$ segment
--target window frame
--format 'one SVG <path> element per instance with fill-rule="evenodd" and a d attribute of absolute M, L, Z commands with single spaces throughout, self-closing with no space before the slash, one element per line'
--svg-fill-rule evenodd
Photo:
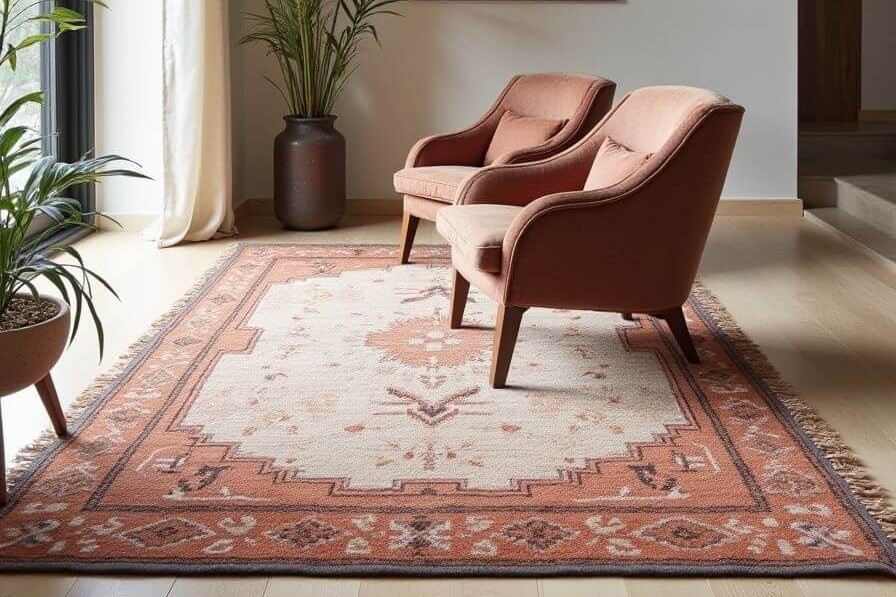
<path fill-rule="evenodd" d="M 64 33 L 42 49 L 42 77 L 48 84 L 50 110 L 44 110 L 43 123 L 45 134 L 44 155 L 53 155 L 60 162 L 73 162 L 94 151 L 95 138 L 94 47 L 94 4 L 88 0 L 57 0 L 46 4 L 68 8 L 79 12 L 85 18 L 85 29 Z M 84 213 L 93 213 L 96 208 L 95 184 L 84 184 L 70 189 L 67 195 L 79 202 Z M 47 245 L 73 241 L 90 233 L 92 229 L 76 226 L 72 226 L 59 232 L 46 240 Z M 90 215 L 89 224 L 96 225 L 95 217 Z"/>

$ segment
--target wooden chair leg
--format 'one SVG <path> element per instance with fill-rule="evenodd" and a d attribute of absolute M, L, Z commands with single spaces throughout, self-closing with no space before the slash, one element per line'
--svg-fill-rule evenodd
<path fill-rule="evenodd" d="M 468 297 L 470 287 L 470 283 L 455 269 L 453 272 L 453 283 L 451 299 L 450 329 L 458 329 L 462 327 L 463 317 Z"/>
<path fill-rule="evenodd" d="M 401 234 L 400 263 L 405 264 L 409 263 L 409 257 L 414 241 L 420 219 L 417 217 L 405 211 L 403 217 Z"/>
<path fill-rule="evenodd" d="M 682 351 L 685 356 L 690 363 L 696 364 L 700 362 L 698 354 L 687 326 L 683 311 L 684 310 L 681 307 L 655 314 L 654 316 L 665 320 Z"/>
<path fill-rule="evenodd" d="M 623 319 L 627 321 L 634 321 L 634 315 L 631 313 L 626 312 L 621 314 Z"/>
<path fill-rule="evenodd" d="M 65 416 L 60 405 L 57 393 L 50 374 L 48 373 L 44 378 L 35 384 L 37 390 L 47 412 L 50 418 L 55 431 L 58 436 L 63 437 L 67 435 L 67 426 Z"/>
<path fill-rule="evenodd" d="M 506 387 L 506 382 L 521 322 L 522 317 L 527 309 L 509 305 L 499 304 L 494 340 L 493 353 L 490 376 L 490 382 L 493 388 L 497 389 Z"/>

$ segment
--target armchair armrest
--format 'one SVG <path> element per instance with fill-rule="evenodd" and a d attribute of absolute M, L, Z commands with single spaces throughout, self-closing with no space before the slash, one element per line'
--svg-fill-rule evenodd
<path fill-rule="evenodd" d="M 491 164 L 495 165 L 520 164 L 539 161 L 547 158 L 559 151 L 568 140 L 559 138 L 556 136 L 539 145 L 514 151 L 501 156 Z"/>
<path fill-rule="evenodd" d="M 509 82 L 493 105 L 489 109 L 477 122 L 462 130 L 454 133 L 431 136 L 420 140 L 412 147 L 406 160 L 405 168 L 447 165 L 481 166 L 486 152 L 503 113 L 502 103 L 509 92 L 521 76 L 516 76 Z"/>
<path fill-rule="evenodd" d="M 592 162 L 587 151 L 579 151 L 580 143 L 561 153 L 539 161 L 519 164 L 507 164 L 495 165 L 484 168 L 464 181 L 458 189 L 455 201 L 458 205 L 487 203 L 520 206 L 525 206 L 541 197 L 554 194 L 581 190 L 587 177 Z"/>
<path fill-rule="evenodd" d="M 556 194 L 540 198 L 522 209 L 505 236 L 502 248 L 505 300 L 509 305 L 652 313 L 680 305 L 686 300 L 695 276 L 716 205 L 708 203 L 685 214 L 680 212 L 680 204 L 670 199 L 668 189 L 654 181 L 642 181 L 640 185 L 623 184 L 603 189 Z"/>
<path fill-rule="evenodd" d="M 493 135 L 494 127 L 489 127 L 487 121 L 481 121 L 470 127 L 455 133 L 431 136 L 420 140 L 411 148 L 404 167 L 409 168 L 444 165 L 481 166 L 486 151 Z"/>

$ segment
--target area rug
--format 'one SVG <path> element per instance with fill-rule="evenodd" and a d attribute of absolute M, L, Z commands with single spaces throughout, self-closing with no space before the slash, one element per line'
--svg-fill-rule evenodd
<path fill-rule="evenodd" d="M 422 263 L 395 267 L 397 250 L 386 246 L 322 246 L 241 244 L 132 350 L 115 374 L 98 381 L 78 403 L 70 440 L 43 439 L 22 455 L 9 505 L 0 512 L 0 569 L 179 574 L 236 573 L 462 575 L 637 574 L 700 575 L 802 575 L 894 571 L 894 512 L 837 437 L 786 389 L 761 355 L 707 291 L 698 288 L 685 308 L 689 323 L 703 363 L 688 366 L 663 324 L 643 315 L 630 323 L 613 314 L 534 309 L 525 315 L 506 390 L 487 386 L 495 304 L 473 291 L 462 330 L 447 329 L 451 272 L 444 247 L 419 248 Z"/>

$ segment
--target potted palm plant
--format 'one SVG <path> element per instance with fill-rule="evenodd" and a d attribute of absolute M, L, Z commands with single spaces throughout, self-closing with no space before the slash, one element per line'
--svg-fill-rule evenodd
<path fill-rule="evenodd" d="M 64 427 L 49 374 L 64 349 L 67 339 L 74 338 L 85 311 L 96 327 L 101 355 L 103 347 L 103 328 L 94 303 L 94 287 L 112 288 L 101 277 L 86 266 L 77 250 L 70 245 L 49 243 L 56 234 L 71 226 L 92 228 L 94 219 L 101 214 L 86 213 L 78 202 L 65 196 L 67 190 L 77 185 L 94 183 L 105 177 L 118 176 L 145 177 L 134 170 L 114 168 L 115 164 L 129 161 L 119 156 L 86 157 L 74 163 L 59 162 L 52 156 L 41 157 L 41 138 L 19 117 L 24 111 L 44 103 L 44 92 L 37 91 L 20 95 L 0 108 L 0 373 L 0 398 L 36 383 L 58 430 Z M 48 41 L 63 33 L 84 28 L 85 20 L 79 13 L 51 2 L 44 13 L 38 9 L 48 5 L 30 0 L 0 0 L 0 74 L 8 74 L 16 69 L 24 50 Z M 38 287 L 40 278 L 57 290 L 60 298 L 42 294 Z M 64 259 L 54 260 L 51 256 L 60 253 Z M 38 220 L 43 220 L 43 230 L 39 232 Z"/>
<path fill-rule="evenodd" d="M 345 139 L 334 127 L 333 106 L 355 68 L 355 61 L 363 42 L 371 39 L 379 43 L 377 31 L 372 22 L 374 18 L 383 15 L 398 15 L 388 7 L 402 0 L 266 0 L 267 14 L 249 14 L 250 32 L 240 42 L 263 44 L 277 60 L 283 77 L 282 85 L 270 80 L 281 93 L 290 111 L 285 118 L 286 128 L 274 141 L 274 195 L 275 215 L 285 227 L 300 230 L 322 229 L 335 225 L 345 210 Z"/>

